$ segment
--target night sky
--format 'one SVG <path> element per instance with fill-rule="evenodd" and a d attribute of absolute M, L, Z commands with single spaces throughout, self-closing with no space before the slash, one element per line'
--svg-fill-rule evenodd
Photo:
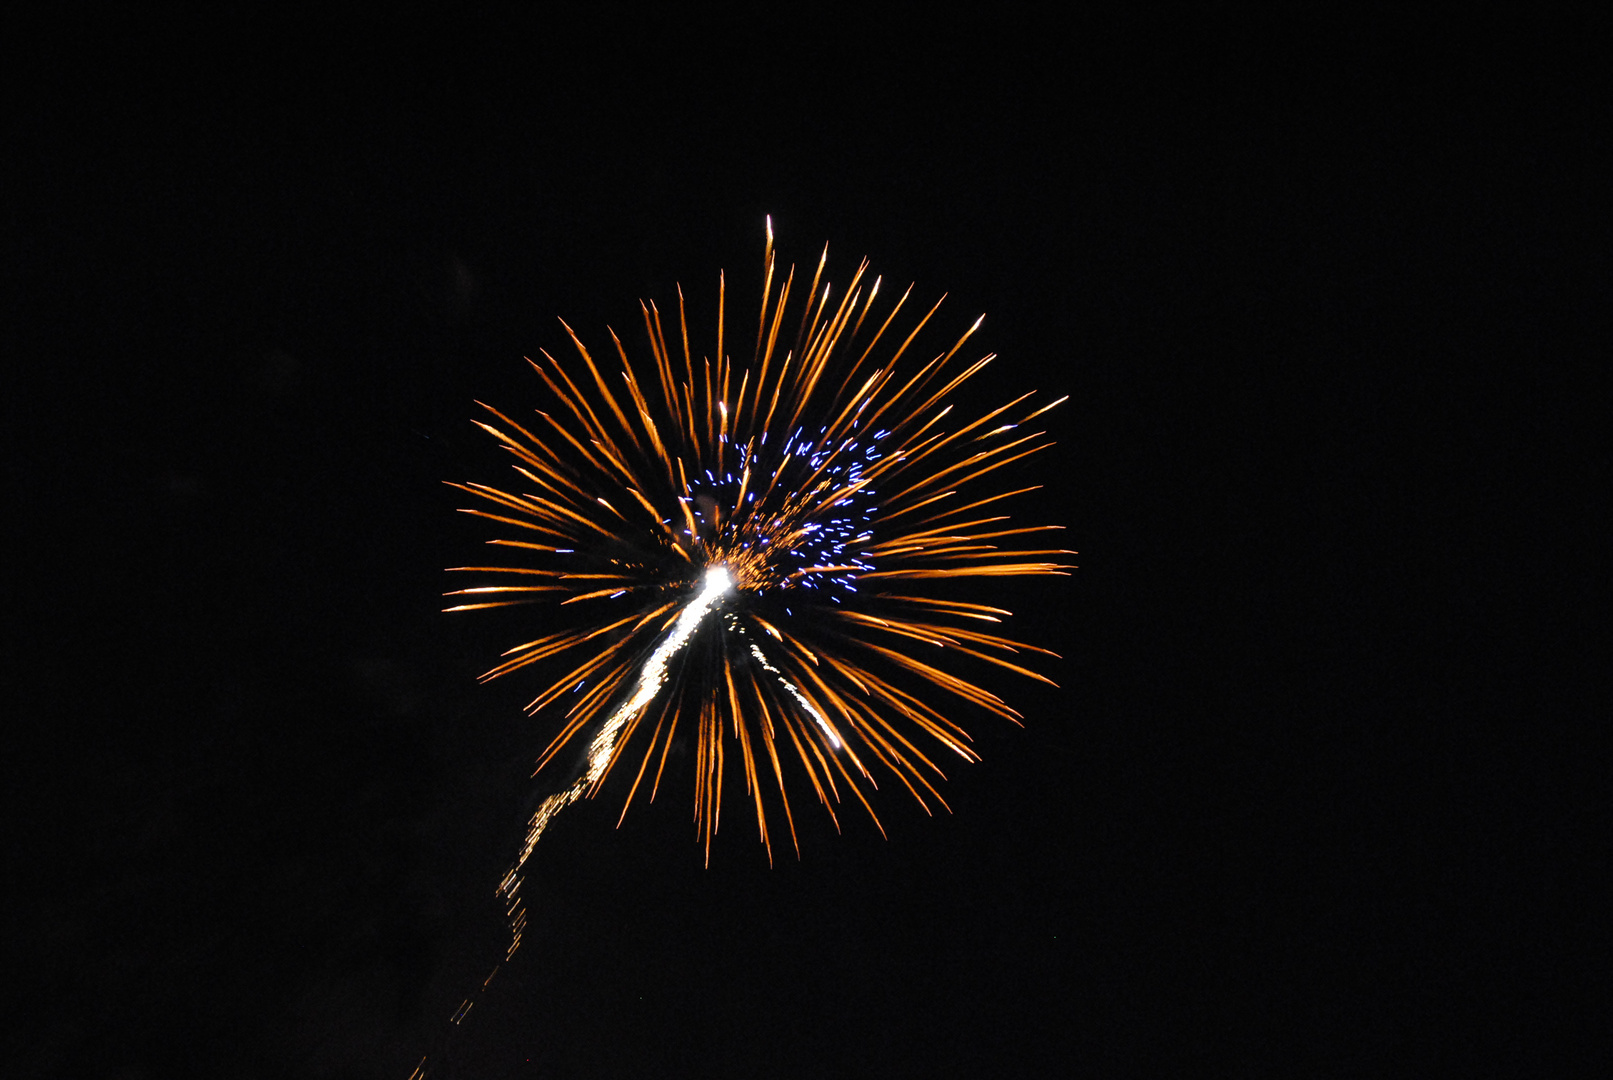
<path fill-rule="evenodd" d="M 1607 205 L 1571 170 L 1594 112 L 1574 58 L 1537 69 L 1514 28 L 1331 24 L 998 24 L 801 8 L 784 27 L 681 22 L 610 5 L 590 24 L 523 16 L 411 25 L 225 20 L 29 25 L 7 35 L 5 245 L 8 528 L 32 554 L 8 567 L 13 697 L 3 890 L 14 995 L 0 1076 L 406 1078 L 503 945 L 495 888 L 541 788 L 529 775 L 554 721 L 523 715 L 533 680 L 474 681 L 532 618 L 441 614 L 448 567 L 476 560 L 486 537 L 442 480 L 503 480 L 506 458 L 469 423 L 477 398 L 514 412 L 544 403 L 523 356 L 616 330 L 642 356 L 638 300 L 690 297 L 692 333 L 709 335 L 719 268 L 738 322 L 754 318 L 766 214 L 785 262 L 811 265 L 827 240 L 830 280 L 845 282 L 859 259 L 928 302 L 945 292 L 936 341 L 988 314 L 974 345 L 1001 355 L 967 400 L 995 404 L 1033 387 L 1071 400 L 1046 420 L 1059 446 L 1014 475 L 1046 486 L 1018 513 L 1068 527 L 1078 572 L 1000 585 L 1018 633 L 1063 654 L 1044 668 L 1061 686 L 997 680 L 1025 727 L 969 714 L 984 762 L 950 770 L 951 815 L 932 819 L 885 785 L 886 840 L 862 817 L 797 810 L 804 854 L 769 867 L 749 821 L 730 819 L 704 869 L 685 783 L 615 826 L 620 790 L 562 815 L 531 863 L 527 943 L 456 1033 L 434 1075 L 446 1077 L 784 1077 L 1549 1075 L 1583 1062 L 1608 1001 L 1590 990 L 1608 950 L 1604 916 L 1570 915 L 1589 878 L 1590 764 L 1564 768 L 1547 746 L 1590 713 L 1571 676 L 1591 653 L 1522 628 L 1545 596 L 1571 630 L 1586 603 L 1566 566 L 1539 553 L 1592 505 L 1529 475 L 1564 456 L 1580 408 L 1555 365 L 1587 340 L 1578 302 L 1609 283 L 1607 259 L 1572 266 L 1569 244 Z M 1606 452 L 1580 470 L 1605 493 Z"/>

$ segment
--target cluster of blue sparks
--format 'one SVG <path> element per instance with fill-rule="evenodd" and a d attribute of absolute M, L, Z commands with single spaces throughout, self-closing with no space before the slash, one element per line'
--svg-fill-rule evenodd
<path fill-rule="evenodd" d="M 705 485 L 688 484 L 683 495 L 692 501 L 733 508 L 721 534 L 726 538 L 752 531 L 752 539 L 740 539 L 739 548 L 761 547 L 779 579 L 794 587 L 819 590 L 838 603 L 837 591 L 856 593 L 855 575 L 876 568 L 859 551 L 874 539 L 870 523 L 877 504 L 877 492 L 864 484 L 864 470 L 885 456 L 878 447 L 889 431 L 876 431 L 864 441 L 849 439 L 833 449 L 821 444 L 827 429 L 819 429 L 816 439 L 800 427 L 769 451 L 766 432 L 755 446 L 740 446 L 738 466 L 719 475 L 704 469 Z M 813 492 L 849 491 L 834 503 L 831 516 L 814 517 L 790 530 L 785 543 L 768 528 L 746 529 L 756 518 L 771 516 L 765 494 L 759 507 L 756 475 L 770 478 L 778 472 L 778 481 L 770 490 L 783 493 L 784 504 L 801 501 L 799 485 L 810 481 Z M 753 472 L 752 489 L 740 495 L 746 470 Z M 764 585 L 756 590 L 761 595 L 768 590 Z"/>

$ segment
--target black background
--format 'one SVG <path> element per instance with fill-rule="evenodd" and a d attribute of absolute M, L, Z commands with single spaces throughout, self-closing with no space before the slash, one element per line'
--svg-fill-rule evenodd
<path fill-rule="evenodd" d="M 950 295 L 938 337 L 986 312 L 981 402 L 1035 388 L 1072 397 L 1048 422 L 1060 445 L 1023 475 L 1047 486 L 1020 513 L 1067 526 L 1082 568 L 1071 577 L 1004 586 L 1020 632 L 1059 651 L 1058 690 L 1004 683 L 1027 727 L 972 720 L 985 760 L 952 776 L 952 815 L 930 820 L 887 791 L 888 842 L 852 814 L 843 837 L 811 817 L 801 858 L 772 868 L 740 824 L 724 831 L 706 870 L 680 793 L 616 823 L 609 799 L 563 816 L 536 856 L 528 942 L 442 1053 L 439 1076 L 836 1076 L 1548 1074 L 1584 1063 L 1606 1015 L 1592 975 L 1608 957 L 1603 918 L 1573 913 L 1590 880 L 1591 761 L 1564 767 L 1548 748 L 1593 713 L 1571 682 L 1591 650 L 1581 582 L 1551 547 L 1593 509 L 1608 457 L 1573 453 L 1584 298 L 1607 294 L 1607 260 L 1569 253 L 1607 214 L 1587 171 L 1608 130 L 1574 39 L 1503 24 L 1458 29 L 1397 21 L 1040 23 L 802 8 L 783 25 L 687 20 L 621 6 L 585 23 L 519 15 L 453 22 L 297 23 L 246 17 L 13 26 L 7 97 L 8 528 L 30 554 L 8 567 L 15 625 L 5 900 L 16 1004 L 4 1075 L 406 1077 L 501 946 L 492 890 L 519 835 L 546 726 L 520 714 L 530 684 L 475 685 L 509 635 L 496 618 L 441 616 L 439 594 L 483 539 L 442 479 L 497 479 L 505 464 L 468 422 L 476 398 L 516 411 L 539 403 L 522 355 L 560 346 L 559 315 L 596 343 L 613 324 L 636 349 L 637 298 L 688 294 L 697 333 L 723 267 L 737 312 L 758 289 L 763 216 L 771 213 L 785 259 L 810 265 L 827 239 L 836 282 L 866 253 L 889 282 Z M 1544 606 L 1559 633 L 1525 629 Z M 1568 457 L 1573 485 L 1546 479 Z"/>

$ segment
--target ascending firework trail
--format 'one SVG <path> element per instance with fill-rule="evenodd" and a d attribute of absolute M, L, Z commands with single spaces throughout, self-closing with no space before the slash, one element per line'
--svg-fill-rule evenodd
<path fill-rule="evenodd" d="M 634 362 L 613 330 L 609 335 L 620 369 L 610 374 L 563 322 L 578 358 L 564 365 L 545 351 L 532 364 L 552 402 L 525 426 L 484 404 L 494 423 L 478 423 L 512 455 L 520 482 L 512 488 L 453 483 L 483 502 L 469 511 L 508 530 L 490 543 L 523 556 L 522 565 L 456 567 L 493 582 L 455 591 L 457 611 L 557 601 L 547 633 L 509 649 L 484 680 L 542 663 L 550 674 L 527 710 L 535 715 L 569 697 L 560 728 L 537 762 L 541 771 L 565 747 L 587 740 L 581 775 L 538 806 L 519 852 L 499 886 L 512 933 L 505 960 L 518 949 L 527 915 L 519 894 L 525 865 L 553 816 L 579 798 L 596 794 L 620 762 L 633 763 L 622 816 L 655 764 L 649 798 L 656 796 L 674 740 L 693 727 L 696 822 L 709 861 L 727 771 L 739 771 L 771 861 L 770 814 L 781 814 L 799 853 L 788 787 L 805 780 L 838 829 L 837 809 L 848 791 L 879 825 L 870 800 L 877 768 L 893 775 L 926 809 L 938 802 L 936 748 L 974 761 L 966 730 L 929 700 L 938 691 L 954 710 L 991 712 L 1018 723 L 1021 715 L 974 680 L 993 667 L 1052 682 L 1007 656 L 1050 651 L 990 632 L 1010 612 L 952 592 L 965 579 L 1067 574 L 1066 550 L 1020 548 L 1027 538 L 1062 525 L 1013 526 L 1004 506 L 1040 485 L 1005 489 L 1000 471 L 1052 444 L 1021 426 L 1066 399 L 1034 407 L 1029 393 L 972 417 L 954 418 L 953 393 L 994 358 L 955 359 L 982 320 L 923 364 L 907 357 L 939 301 L 906 334 L 892 329 L 912 287 L 882 317 L 874 312 L 880 279 L 865 287 L 866 260 L 839 299 L 822 279 L 827 249 L 807 289 L 797 292 L 793 266 L 779 282 L 769 221 L 760 312 L 748 364 L 734 361 L 725 325 L 725 287 L 719 277 L 715 350 L 695 363 L 681 289 L 671 344 L 656 304 L 641 304 L 650 360 Z M 772 773 L 776 794 L 763 793 L 762 772 Z"/>

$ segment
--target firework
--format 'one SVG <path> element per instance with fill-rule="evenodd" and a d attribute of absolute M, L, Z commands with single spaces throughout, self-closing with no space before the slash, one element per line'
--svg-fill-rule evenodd
<path fill-rule="evenodd" d="M 652 303 L 640 303 L 649 356 L 633 359 L 613 330 L 610 358 L 596 357 L 566 325 L 576 358 L 529 360 L 553 402 L 524 425 L 488 405 L 484 428 L 513 456 L 518 486 L 452 485 L 481 500 L 469 513 L 499 524 L 506 534 L 489 542 L 520 561 L 455 568 L 485 581 L 451 593 L 454 612 L 541 602 L 557 606 L 547 634 L 509 649 L 484 681 L 540 664 L 548 676 L 528 711 L 564 717 L 537 768 L 581 749 L 581 771 L 533 815 L 521 850 L 498 890 L 511 921 L 511 953 L 519 946 L 526 913 L 519 897 L 522 869 L 553 815 L 621 771 L 631 776 L 622 815 L 643 790 L 656 797 L 675 740 L 692 740 L 695 766 L 694 816 L 708 861 L 729 771 L 740 773 L 769 860 L 780 816 L 799 854 L 790 788 L 809 791 L 839 827 L 838 808 L 852 798 L 879 824 L 870 797 L 880 775 L 893 775 L 925 807 L 945 804 L 934 785 L 946 755 L 975 759 L 968 734 L 946 713 L 959 704 L 1019 722 L 1020 716 L 994 693 L 956 674 L 958 656 L 1050 683 L 1021 661 L 1051 652 L 992 632 L 1007 610 L 937 593 L 958 579 L 1066 573 L 1068 551 L 1035 547 L 1034 537 L 1059 525 L 1011 525 L 1004 504 L 1034 488 L 1002 489 L 998 471 L 1051 445 L 1023 425 L 1065 399 L 1037 407 L 1030 393 L 969 419 L 954 416 L 955 392 L 994 358 L 957 359 L 981 321 L 925 363 L 909 356 L 940 301 L 907 329 L 898 322 L 912 289 L 881 313 L 865 259 L 839 296 L 823 279 L 827 248 L 807 288 L 777 268 L 769 221 L 759 316 L 733 335 L 727 325 L 725 287 L 719 275 L 715 348 L 709 355 L 693 351 L 680 288 L 675 324 Z"/>

